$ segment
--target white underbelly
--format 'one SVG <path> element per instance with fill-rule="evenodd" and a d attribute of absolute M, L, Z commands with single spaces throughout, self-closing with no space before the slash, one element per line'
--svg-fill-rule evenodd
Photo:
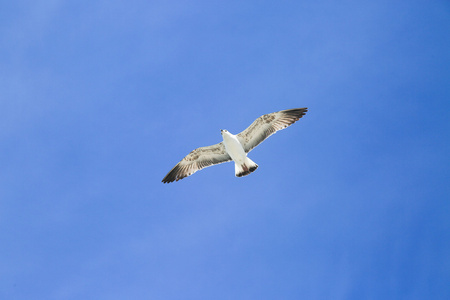
<path fill-rule="evenodd" d="M 237 138 L 235 137 L 224 137 L 224 144 L 227 151 L 231 158 L 236 162 L 243 163 L 246 157 L 246 154 L 241 144 Z"/>

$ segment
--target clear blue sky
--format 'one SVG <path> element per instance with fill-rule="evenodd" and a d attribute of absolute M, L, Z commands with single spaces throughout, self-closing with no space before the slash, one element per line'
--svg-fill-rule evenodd
<path fill-rule="evenodd" d="M 421 299 L 450 299 L 450 2 L 442 0 L 320 1 L 18 1 L 2 1 L 0 16 L 0 299 Z M 176 183 L 165 185 L 160 181 L 173 166 L 194 148 L 221 142 L 220 128 L 237 134 L 262 114 L 296 107 L 309 107 L 307 115 L 293 126 L 272 136 L 249 155 L 260 167 L 250 176 L 236 179 L 232 162 L 208 168 Z"/>

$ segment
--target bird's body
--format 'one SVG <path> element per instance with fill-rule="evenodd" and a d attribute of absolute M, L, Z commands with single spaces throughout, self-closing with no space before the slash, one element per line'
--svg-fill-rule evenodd
<path fill-rule="evenodd" d="M 231 158 L 235 163 L 235 174 L 238 178 L 249 174 L 257 169 L 258 165 L 252 161 L 248 158 L 243 146 L 239 140 L 237 136 L 232 134 L 226 130 L 221 130 L 224 145 L 227 152 Z"/>
<path fill-rule="evenodd" d="M 238 163 L 243 163 L 245 159 L 246 155 L 247 156 L 242 145 L 236 136 L 225 130 L 221 130 L 224 145 L 227 152 L 230 156 L 232 160 Z"/>
<path fill-rule="evenodd" d="M 257 169 L 259 166 L 246 156 L 248 153 L 268 137 L 277 131 L 285 128 L 296 122 L 307 112 L 307 108 L 300 108 L 286 110 L 264 115 L 255 120 L 247 129 L 236 135 L 231 134 L 226 130 L 221 130 L 223 141 L 214 145 L 195 149 L 181 161 L 166 175 L 162 181 L 164 183 L 168 183 L 179 180 L 191 175 L 197 171 L 209 166 L 233 160 L 235 163 L 235 175 L 238 177 L 246 176 Z"/>

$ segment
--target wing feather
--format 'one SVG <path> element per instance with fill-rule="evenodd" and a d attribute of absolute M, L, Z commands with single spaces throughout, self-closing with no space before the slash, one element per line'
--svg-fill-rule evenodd
<path fill-rule="evenodd" d="M 285 110 L 264 115 L 258 118 L 246 129 L 237 135 L 239 140 L 243 146 L 246 153 L 250 152 L 254 148 L 270 136 L 278 131 L 288 127 L 300 119 L 307 112 L 307 108 L 299 108 L 293 109 Z"/>
<path fill-rule="evenodd" d="M 185 157 L 166 175 L 162 181 L 164 183 L 168 183 L 179 180 L 191 175 L 200 170 L 207 167 L 217 164 L 223 163 L 231 160 L 231 158 L 226 151 L 224 144 L 222 142 L 217 144 L 205 147 L 201 147 L 194 150 Z"/>

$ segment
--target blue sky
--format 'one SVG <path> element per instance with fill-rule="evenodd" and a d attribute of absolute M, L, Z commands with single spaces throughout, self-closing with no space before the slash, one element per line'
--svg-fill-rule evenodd
<path fill-rule="evenodd" d="M 0 264 L 0 299 L 450 299 L 450 184 L 450 5 L 448 1 L 170 1 L 16 1 L 3 2 L 0 11 Z M 291 127 L 272 136 L 249 155 L 260 167 L 248 177 L 236 178 L 232 162 L 208 168 L 178 182 L 164 186 L 161 181 L 168 171 L 192 149 L 221 141 L 220 128 L 237 134 L 262 114 L 297 107 L 309 107 L 307 115 Z"/>

